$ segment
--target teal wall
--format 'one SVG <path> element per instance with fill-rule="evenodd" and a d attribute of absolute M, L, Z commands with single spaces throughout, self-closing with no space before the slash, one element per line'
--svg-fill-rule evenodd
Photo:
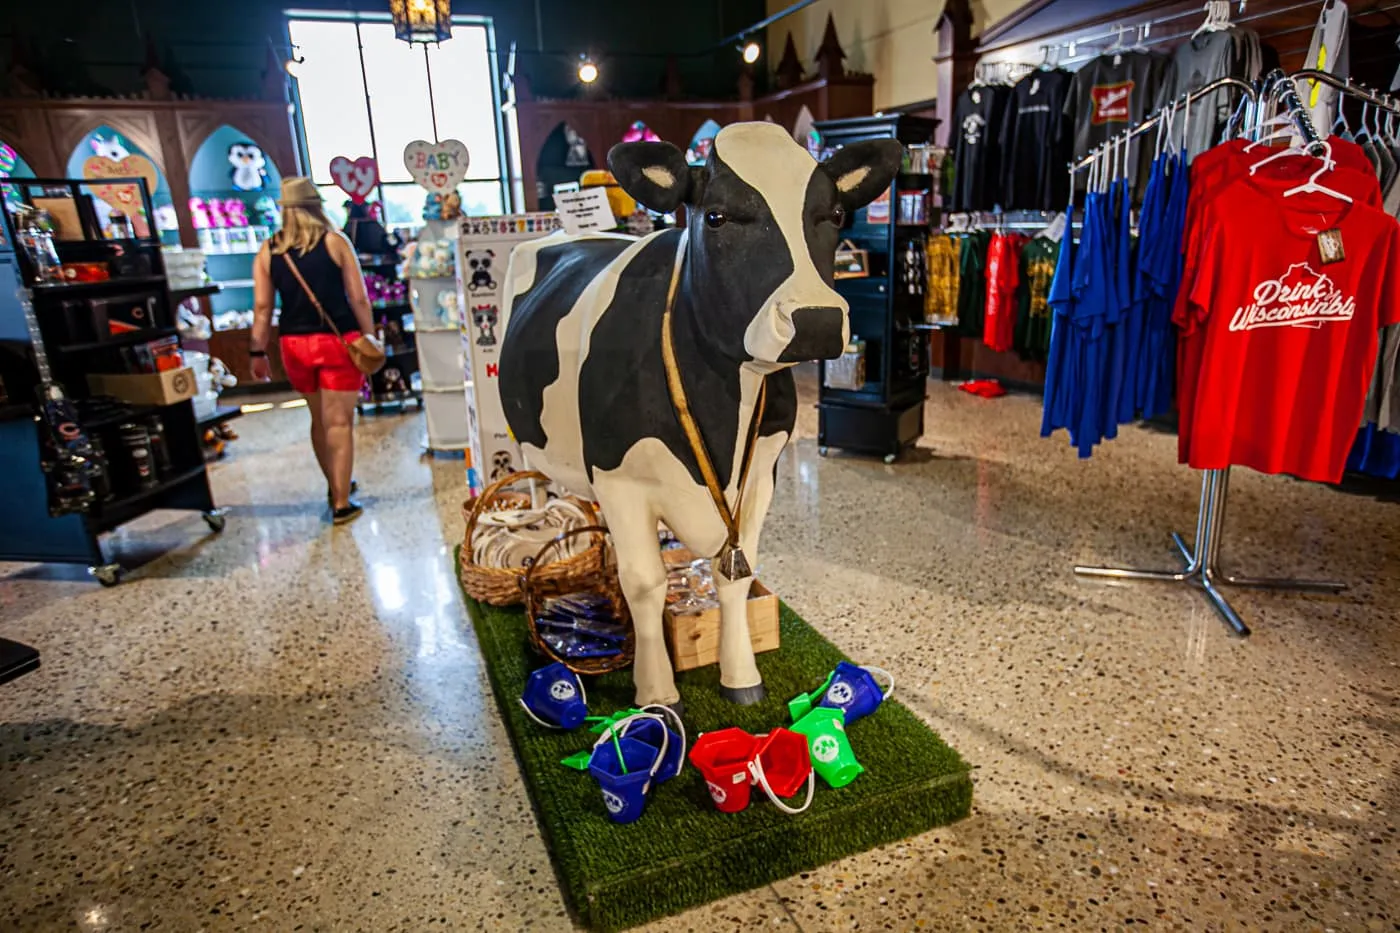
<path fill-rule="evenodd" d="M 178 89 L 206 96 L 257 95 L 269 36 L 280 46 L 286 43 L 285 8 L 385 12 L 384 0 L 203 0 L 48 0 L 42 3 L 0 0 L 0 63 L 7 71 L 14 39 L 28 44 L 47 87 L 66 93 L 129 93 L 140 89 L 147 34 L 153 38 Z M 599 57 L 603 74 L 600 83 L 612 96 L 652 97 L 661 91 L 666 54 L 706 53 L 696 58 L 679 58 L 683 87 L 691 97 L 733 97 L 740 63 L 734 51 L 705 52 L 721 38 L 765 17 L 765 0 L 537 0 L 543 26 L 543 47 L 549 54 L 537 54 L 535 0 L 455 0 L 454 14 L 491 16 L 494 20 L 500 66 L 503 70 L 512 39 L 520 46 L 518 70 L 528 73 L 539 96 L 570 96 L 578 91 L 575 71 L 578 52 L 589 50 Z"/>

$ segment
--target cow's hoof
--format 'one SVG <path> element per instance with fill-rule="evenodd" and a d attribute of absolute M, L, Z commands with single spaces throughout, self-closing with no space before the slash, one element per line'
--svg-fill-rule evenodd
<path fill-rule="evenodd" d="M 720 690 L 722 698 L 738 705 L 749 706 L 762 702 L 766 697 L 766 688 L 760 683 L 751 687 L 733 688 L 721 685 Z"/>

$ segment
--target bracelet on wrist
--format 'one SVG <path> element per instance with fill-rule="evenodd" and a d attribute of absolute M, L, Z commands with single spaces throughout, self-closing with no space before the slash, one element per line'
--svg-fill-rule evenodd
<path fill-rule="evenodd" d="M 267 350 L 262 350 L 250 349 L 247 354 L 253 358 L 264 358 L 268 356 Z"/>

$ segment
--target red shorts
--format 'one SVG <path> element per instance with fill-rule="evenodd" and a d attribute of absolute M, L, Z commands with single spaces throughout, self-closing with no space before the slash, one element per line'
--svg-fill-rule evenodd
<path fill-rule="evenodd" d="M 283 367 L 293 388 L 304 396 L 322 390 L 353 392 L 360 392 L 364 377 L 354 364 L 343 342 L 333 334 L 325 333 L 282 335 L 279 343 Z M 344 343 L 354 342 L 361 335 L 358 331 L 343 333 Z"/>

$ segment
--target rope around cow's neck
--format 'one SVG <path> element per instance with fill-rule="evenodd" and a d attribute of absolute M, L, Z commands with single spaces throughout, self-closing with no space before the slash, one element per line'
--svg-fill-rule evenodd
<path fill-rule="evenodd" d="M 697 425 L 688 404 L 672 341 L 672 318 L 689 231 L 684 231 L 680 238 L 663 314 L 661 346 L 670 398 L 691 450 L 699 466 L 702 477 L 727 531 L 726 543 L 714 557 L 715 569 L 731 581 L 750 577 L 752 572 L 740 542 L 740 521 L 743 498 L 756 449 L 758 434 L 766 403 L 766 376 L 761 380 L 740 473 L 735 505 L 731 510 Z"/>

